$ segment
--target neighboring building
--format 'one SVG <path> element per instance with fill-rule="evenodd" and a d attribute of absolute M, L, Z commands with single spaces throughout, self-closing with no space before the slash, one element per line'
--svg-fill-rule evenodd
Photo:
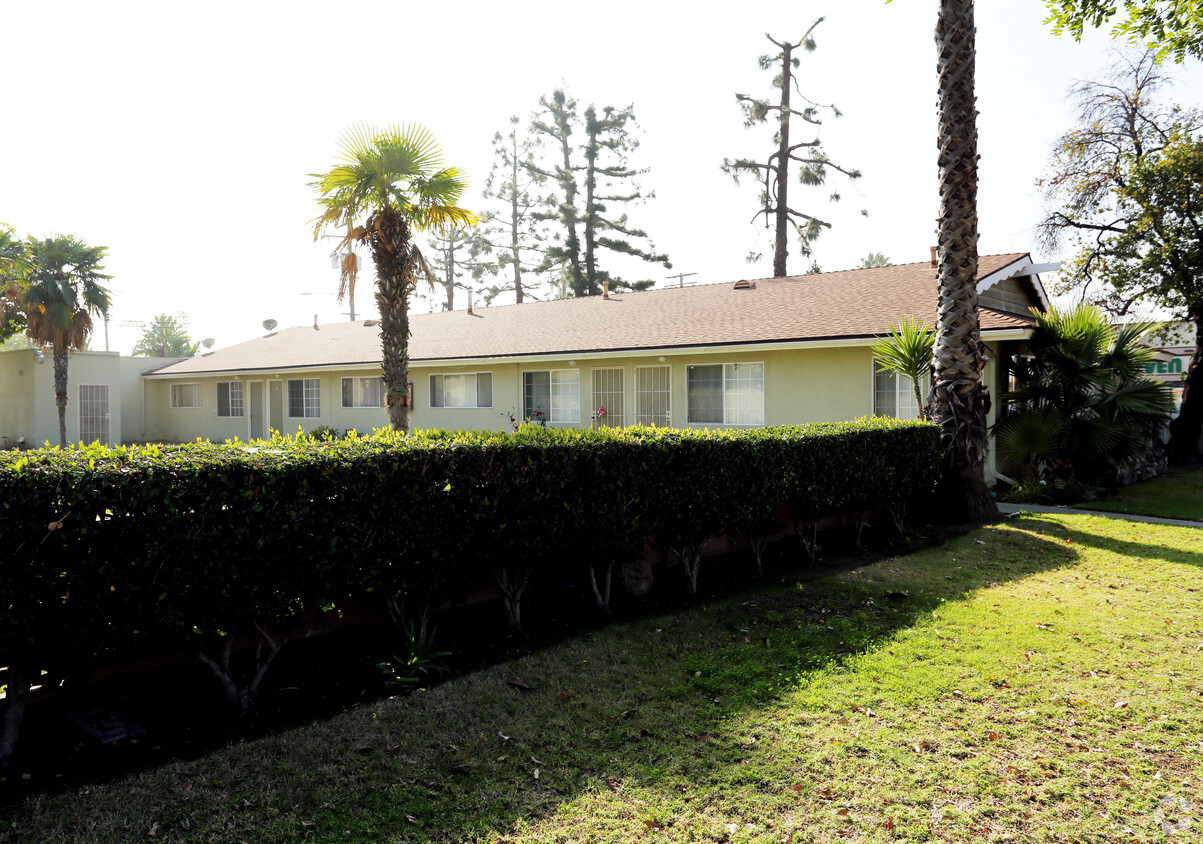
<path fill-rule="evenodd" d="M 70 354 L 68 372 L 68 401 L 66 420 L 68 442 L 95 441 L 115 444 L 146 441 L 143 371 L 176 360 L 171 358 L 121 357 L 117 352 L 77 351 Z M 0 448 L 38 447 L 47 442 L 56 445 L 60 442 L 58 412 L 55 397 L 53 365 L 51 352 L 29 348 L 0 352 Z"/>
<path fill-rule="evenodd" d="M 1177 404 L 1181 404 L 1185 380 L 1195 348 L 1195 328 L 1192 323 L 1184 321 L 1169 321 L 1158 324 L 1146 337 L 1144 342 L 1155 349 L 1154 360 L 1146 366 L 1146 374 L 1156 380 L 1170 384 Z"/>
<path fill-rule="evenodd" d="M 413 428 L 507 429 L 512 418 L 544 420 L 552 426 L 653 425 L 680 427 L 743 427 L 849 419 L 875 414 L 917 417 L 909 384 L 876 370 L 870 346 L 904 318 L 936 319 L 936 267 L 923 263 L 782 278 L 667 289 L 412 316 L 410 349 Z M 287 433 L 322 425 L 366 431 L 389 424 L 383 404 L 378 323 L 369 321 L 288 329 L 208 354 L 169 363 L 144 374 L 146 435 L 164 441 L 261 437 L 273 429 Z M 999 404 L 999 364 L 1025 342 L 1033 323 L 1029 308 L 1047 309 L 1049 303 L 1037 274 L 1055 267 L 1034 265 L 1026 253 L 981 257 L 978 284 L 982 337 L 987 345 L 986 382 Z"/>

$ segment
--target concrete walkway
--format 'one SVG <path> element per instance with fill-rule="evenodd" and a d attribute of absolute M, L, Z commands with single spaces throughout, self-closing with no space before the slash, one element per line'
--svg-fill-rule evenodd
<path fill-rule="evenodd" d="M 1203 528 L 1203 522 L 1138 515 L 1116 513 L 1064 507 L 1032 504 L 1015 504 L 998 502 L 997 506 L 1000 512 L 1005 515 L 1009 515 L 1022 511 L 1037 513 L 1044 513 L 1097 516 L 1134 521 L 1200 528 Z"/>

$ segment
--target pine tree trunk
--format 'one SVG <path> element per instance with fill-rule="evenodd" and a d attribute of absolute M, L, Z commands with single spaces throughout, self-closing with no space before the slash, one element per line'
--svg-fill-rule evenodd
<path fill-rule="evenodd" d="M 585 201 L 584 228 L 584 247 L 585 269 L 584 287 L 588 295 L 595 295 L 600 292 L 597 280 L 595 251 L 597 234 L 596 229 L 597 211 L 595 207 L 596 167 L 598 129 L 592 106 L 586 113 L 588 139 L 586 147 L 585 182 L 586 197 Z"/>
<path fill-rule="evenodd" d="M 1170 424 L 1170 439 L 1168 445 L 1168 455 L 1171 462 L 1177 465 L 1186 464 L 1199 457 L 1199 442 L 1203 432 L 1203 312 L 1195 318 L 1196 338 L 1195 350 L 1191 359 L 1184 384 L 1181 409 L 1178 415 Z"/>
<path fill-rule="evenodd" d="M 938 222 L 939 292 L 935 350 L 936 368 L 930 418 L 941 428 L 946 454 L 941 507 L 948 518 L 978 522 L 998 515 L 996 506 L 985 483 L 984 471 L 988 448 L 986 415 L 988 398 L 981 378 L 983 366 L 976 287 L 978 260 L 977 177 L 977 139 L 974 83 L 975 33 L 973 0 L 941 0 L 936 33 L 938 60 L 940 217 Z"/>
<path fill-rule="evenodd" d="M 510 246 L 513 259 L 514 275 L 514 285 L 516 300 L 516 304 L 523 304 L 523 290 L 521 272 L 520 243 L 518 225 L 519 216 L 518 201 L 518 160 L 516 135 L 514 135 L 514 149 L 511 157 L 512 167 L 512 188 L 510 192 L 511 214 L 511 242 Z"/>
<path fill-rule="evenodd" d="M 565 248 L 568 253 L 570 264 L 570 284 L 574 297 L 587 295 L 584 285 L 580 255 L 580 243 L 577 232 L 576 195 L 576 183 L 571 164 L 571 150 L 569 139 L 571 128 L 568 124 L 567 103 L 566 97 L 562 98 L 562 92 L 557 91 L 555 97 L 560 109 L 554 112 L 561 145 L 563 168 L 559 180 L 566 196 L 563 208 L 563 216 L 568 232 Z"/>
<path fill-rule="evenodd" d="M 773 269 L 773 277 L 785 277 L 787 273 L 788 234 L 791 227 L 788 204 L 788 181 L 790 102 L 792 82 L 792 45 L 786 41 L 783 45 L 781 112 L 779 134 L 779 148 L 777 153 L 775 198 L 776 208 L 776 223 Z"/>
<path fill-rule="evenodd" d="M 67 448 L 66 417 L 66 411 L 68 403 L 68 346 L 56 342 L 53 347 L 53 367 L 56 407 L 59 421 L 60 444 L 62 448 Z"/>

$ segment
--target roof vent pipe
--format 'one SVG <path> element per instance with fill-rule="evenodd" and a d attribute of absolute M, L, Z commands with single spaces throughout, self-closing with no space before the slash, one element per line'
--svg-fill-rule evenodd
<path fill-rule="evenodd" d="M 937 246 L 931 246 L 930 249 L 930 265 L 933 267 L 938 267 Z"/>
<path fill-rule="evenodd" d="M 603 299 L 609 299 L 609 280 L 603 280 Z"/>
<path fill-rule="evenodd" d="M 314 320 L 313 329 L 316 330 L 321 330 L 319 329 L 318 320 L 318 316 L 316 313 L 314 316 Z"/>
<path fill-rule="evenodd" d="M 472 315 L 473 313 L 473 291 L 469 288 L 468 293 L 467 314 Z"/>

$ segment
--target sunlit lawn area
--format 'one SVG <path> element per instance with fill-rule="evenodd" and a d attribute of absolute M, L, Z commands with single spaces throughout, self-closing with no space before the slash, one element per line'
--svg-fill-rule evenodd
<path fill-rule="evenodd" d="M 1203 531 L 1082 516 L 1022 516 L 939 547 L 810 583 L 786 585 L 660 617 L 626 623 L 401 699 L 379 702 L 322 723 L 70 793 L 35 796 L 0 811 L 0 841 L 495 842 L 1045 841 L 1088 842 L 1195 840 L 1203 833 L 1203 621 Z"/>
<path fill-rule="evenodd" d="M 1203 468 L 1195 468 L 1187 470 L 1176 470 L 1164 476 L 1122 488 L 1112 498 L 1081 505 L 1083 509 L 1203 521 Z"/>

